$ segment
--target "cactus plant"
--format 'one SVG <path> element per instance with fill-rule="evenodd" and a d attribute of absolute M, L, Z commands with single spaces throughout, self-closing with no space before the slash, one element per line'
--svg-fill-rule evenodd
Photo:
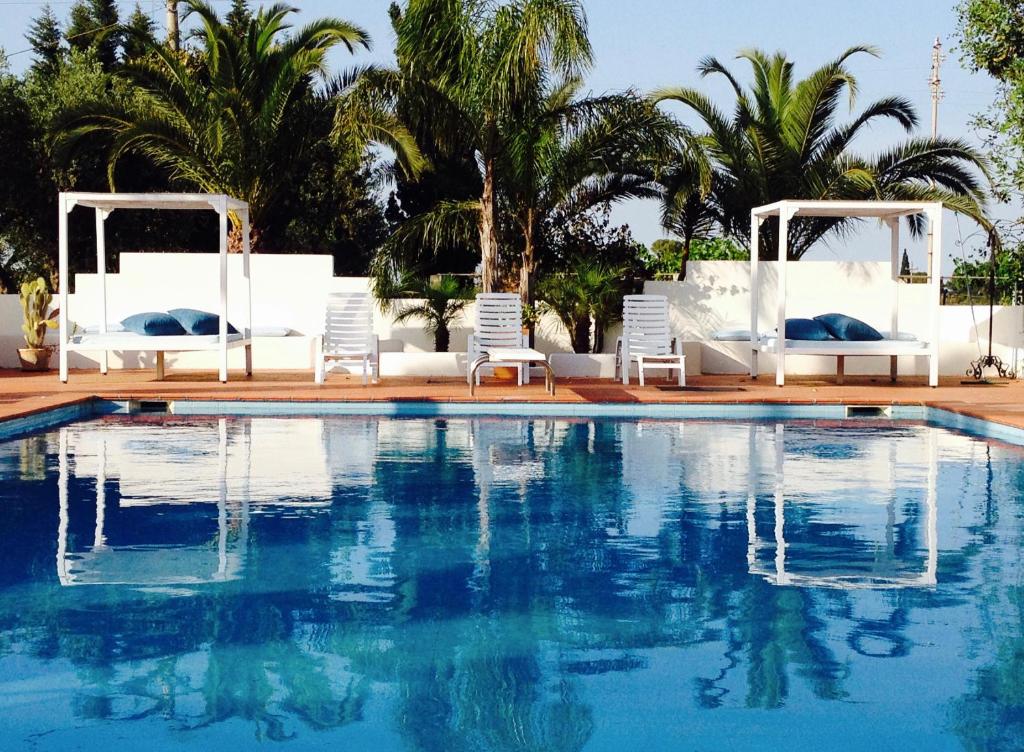
<path fill-rule="evenodd" d="M 23 313 L 23 322 L 22 329 L 27 347 L 36 350 L 45 348 L 44 341 L 47 329 L 57 328 L 59 309 L 49 310 L 52 300 L 52 296 L 48 289 L 45 281 L 41 276 L 36 279 L 23 283 L 21 287 L 20 297 Z"/>

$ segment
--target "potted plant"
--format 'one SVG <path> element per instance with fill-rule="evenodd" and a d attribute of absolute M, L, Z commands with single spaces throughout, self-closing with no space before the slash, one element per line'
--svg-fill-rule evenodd
<path fill-rule="evenodd" d="M 22 329 L 27 347 L 18 349 L 18 353 L 22 370 L 33 371 L 48 370 L 52 347 L 44 344 L 46 330 L 58 327 L 59 309 L 50 310 L 52 297 L 43 278 L 39 277 L 35 280 L 23 283 L 20 292 L 20 299 L 23 312 L 23 322 Z"/>

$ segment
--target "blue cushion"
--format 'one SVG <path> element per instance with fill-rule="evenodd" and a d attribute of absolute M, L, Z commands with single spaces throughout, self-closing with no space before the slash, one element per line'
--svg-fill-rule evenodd
<path fill-rule="evenodd" d="M 820 341 L 832 339 L 831 335 L 822 323 L 813 319 L 797 318 L 786 320 L 785 331 L 785 338 L 795 340 Z"/>
<path fill-rule="evenodd" d="M 149 336 L 166 336 L 183 335 L 187 332 L 174 317 L 162 312 L 145 312 L 126 317 L 121 323 L 126 331 Z"/>
<path fill-rule="evenodd" d="M 852 317 L 836 313 L 830 313 L 815 317 L 816 321 L 820 322 L 834 338 L 846 341 L 878 341 L 884 338 L 882 334 L 866 323 Z"/>
<path fill-rule="evenodd" d="M 220 317 L 218 315 L 194 309 L 184 308 L 168 310 L 169 315 L 175 318 L 189 335 L 214 335 L 219 334 Z M 229 334 L 236 334 L 238 330 L 229 323 L 227 329 Z"/>

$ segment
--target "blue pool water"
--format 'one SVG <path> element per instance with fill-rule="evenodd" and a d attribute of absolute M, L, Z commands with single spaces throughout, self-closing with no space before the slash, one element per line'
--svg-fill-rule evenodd
<path fill-rule="evenodd" d="M 110 417 L 0 444 L 0 746 L 3 750 L 306 749 L 357 750 L 1018 750 L 1024 748 L 1024 456 L 1021 449 L 918 424 L 487 419 Z"/>

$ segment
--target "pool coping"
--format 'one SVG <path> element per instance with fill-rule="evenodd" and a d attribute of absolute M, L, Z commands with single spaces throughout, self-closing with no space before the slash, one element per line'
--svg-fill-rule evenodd
<path fill-rule="evenodd" d="M 145 402 L 166 403 L 170 414 L 181 416 L 301 416 L 305 417 L 359 415 L 390 417 L 509 417 L 631 419 L 766 420 L 865 420 L 864 415 L 848 415 L 848 408 L 871 405 L 885 411 L 885 415 L 873 418 L 880 427 L 891 421 L 915 421 L 1024 447 L 1024 428 L 973 414 L 969 406 L 912 403 L 881 405 L 860 400 L 808 402 L 758 401 L 736 401 L 616 403 L 533 402 L 523 401 L 484 402 L 409 399 L 343 401 L 315 400 L 161 399 L 147 396 Z M 138 400 L 94 396 L 60 400 L 48 400 L 0 421 L 0 442 L 81 420 L 104 415 L 133 412 Z"/>

